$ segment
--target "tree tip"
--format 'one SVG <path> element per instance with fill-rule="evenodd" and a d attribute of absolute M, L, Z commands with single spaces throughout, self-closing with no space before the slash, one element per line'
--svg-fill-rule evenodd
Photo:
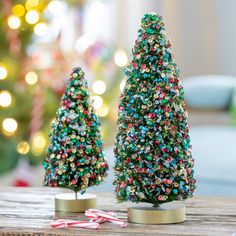
<path fill-rule="evenodd" d="M 78 77 L 82 77 L 84 74 L 84 73 L 81 67 L 74 67 L 72 71 L 71 76 L 72 74 L 74 78 L 80 76 Z"/>
<path fill-rule="evenodd" d="M 144 14 L 144 15 L 142 19 L 142 24 L 154 23 L 161 22 L 163 18 L 158 13 L 154 12 L 152 12 L 148 13 Z"/>
<path fill-rule="evenodd" d="M 73 72 L 78 72 L 82 71 L 82 68 L 80 67 L 74 67 L 73 70 Z"/>

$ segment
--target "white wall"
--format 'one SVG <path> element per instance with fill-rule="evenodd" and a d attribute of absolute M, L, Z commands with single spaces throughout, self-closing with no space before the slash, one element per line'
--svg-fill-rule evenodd
<path fill-rule="evenodd" d="M 137 36 L 137 31 L 140 26 L 140 21 L 144 13 L 152 11 L 156 11 L 162 15 L 167 29 L 167 35 L 171 38 L 177 64 L 180 68 L 182 77 L 200 74 L 225 74 L 236 75 L 236 68 L 234 60 L 236 53 L 236 48 L 235 44 L 236 40 L 236 0 L 230 0 L 168 0 L 116 0 L 117 12 L 116 26 L 117 30 L 117 35 L 116 40 L 119 47 L 123 47 L 130 51 Z"/>

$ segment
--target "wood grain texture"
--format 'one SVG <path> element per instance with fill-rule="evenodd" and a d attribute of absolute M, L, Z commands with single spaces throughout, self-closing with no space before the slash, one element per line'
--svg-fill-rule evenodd
<path fill-rule="evenodd" d="M 54 198 L 56 194 L 67 191 L 66 190 L 47 188 L 20 188 L 2 187 L 0 190 L 0 235 L 5 236 L 13 235 L 14 236 L 18 235 L 25 236 L 31 235 L 38 236 L 45 235 L 49 236 L 64 235 L 117 235 L 177 235 L 207 235 L 222 236 L 226 235 L 230 236 L 236 233 L 236 198 L 196 197 L 187 201 L 187 220 L 181 224 L 165 225 L 142 225 L 129 223 L 127 228 L 120 228 L 110 223 L 104 223 L 101 229 L 97 230 L 91 230 L 74 228 L 62 229 L 54 229 L 50 227 L 50 223 L 53 219 L 62 218 L 87 220 L 84 214 L 72 213 L 56 213 L 54 210 Z M 113 211 L 117 213 L 120 218 L 126 220 L 127 207 L 131 203 L 116 204 L 116 200 L 113 194 L 109 193 L 98 193 L 98 209 Z"/>

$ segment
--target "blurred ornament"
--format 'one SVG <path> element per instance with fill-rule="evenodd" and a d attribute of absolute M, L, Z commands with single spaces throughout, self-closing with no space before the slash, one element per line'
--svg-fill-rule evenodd
<path fill-rule="evenodd" d="M 17 129 L 18 125 L 15 119 L 11 118 L 5 118 L 2 122 L 3 133 L 8 136 L 10 136 L 14 134 Z"/>
<path fill-rule="evenodd" d="M 14 179 L 12 185 L 16 187 L 29 187 L 32 185 L 31 181 L 33 180 L 35 173 L 33 169 L 30 166 L 26 158 L 20 158 L 17 165 L 15 170 L 14 171 L 13 175 Z"/>
<path fill-rule="evenodd" d="M 36 73 L 31 71 L 27 73 L 25 77 L 25 80 L 27 84 L 32 85 L 36 84 L 38 81 L 38 77 Z"/>
<path fill-rule="evenodd" d="M 35 25 L 34 29 L 34 33 L 38 36 L 42 36 L 46 34 L 47 34 L 48 28 L 46 24 L 44 23 L 39 23 Z"/>
<path fill-rule="evenodd" d="M 25 18 L 27 22 L 27 23 L 32 24 L 34 24 L 38 22 L 39 18 L 39 13 L 35 10 L 30 10 L 29 13 L 28 11 L 25 17 Z"/>
<path fill-rule="evenodd" d="M 64 55 L 60 47 L 60 43 L 59 38 L 51 43 L 35 44 L 35 48 L 32 52 L 32 57 L 33 67 L 39 72 L 40 80 L 40 84 L 44 87 L 49 87 L 60 96 L 63 92 L 65 85 L 66 79 L 66 75 L 70 66 L 72 58 L 68 54 L 64 56 Z"/>
<path fill-rule="evenodd" d="M 8 26 L 12 29 L 18 29 L 20 27 L 21 23 L 20 19 L 19 18 L 19 17 L 12 15 L 8 17 Z"/>
<path fill-rule="evenodd" d="M 95 81 L 92 85 L 92 91 L 97 94 L 100 95 L 105 93 L 106 89 L 106 83 L 102 80 L 99 80 Z"/>
<path fill-rule="evenodd" d="M 17 148 L 17 152 L 20 154 L 24 155 L 28 153 L 30 149 L 29 143 L 25 141 L 22 141 L 18 143 Z"/>
<path fill-rule="evenodd" d="M 10 105 L 12 101 L 12 98 L 10 93 L 6 90 L 4 90 L 0 92 L 0 106 L 5 107 L 11 106 Z"/>
<path fill-rule="evenodd" d="M 101 108 L 103 104 L 103 101 L 102 97 L 95 95 L 90 98 L 93 100 L 93 106 L 96 110 L 97 109 Z"/>
<path fill-rule="evenodd" d="M 128 61 L 128 57 L 126 52 L 124 51 L 126 50 L 121 49 L 117 49 L 119 50 L 116 50 L 114 57 L 114 61 L 117 66 L 119 67 L 123 67 L 127 65 Z"/>
<path fill-rule="evenodd" d="M 12 13 L 16 16 L 21 17 L 25 14 L 25 9 L 23 5 L 19 4 L 15 5 L 12 9 Z"/>
<path fill-rule="evenodd" d="M 0 67 L 0 80 L 2 80 L 6 78 L 8 74 L 7 69 L 5 67 L 1 66 Z"/>

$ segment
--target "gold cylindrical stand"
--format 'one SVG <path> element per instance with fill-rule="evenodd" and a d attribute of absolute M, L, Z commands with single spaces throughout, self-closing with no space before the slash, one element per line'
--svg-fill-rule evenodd
<path fill-rule="evenodd" d="M 178 202 L 172 202 L 170 203 L 162 204 L 160 207 L 136 206 L 128 208 L 128 221 L 133 223 L 146 224 L 168 224 L 179 223 L 185 221 L 186 209 L 186 207 L 184 203 Z"/>
<path fill-rule="evenodd" d="M 96 199 L 97 199 L 96 195 L 92 194 L 86 194 L 88 193 L 83 194 L 79 194 L 77 195 L 77 199 L 75 199 L 75 194 L 73 193 L 68 193 L 64 194 L 60 194 L 55 197 L 55 211 L 72 212 L 84 212 L 88 209 L 92 208 L 96 208 Z"/>

